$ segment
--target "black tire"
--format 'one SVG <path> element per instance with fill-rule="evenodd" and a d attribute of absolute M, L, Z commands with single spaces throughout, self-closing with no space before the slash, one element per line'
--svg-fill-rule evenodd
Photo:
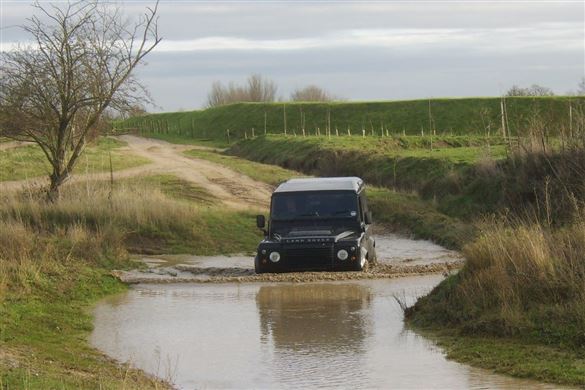
<path fill-rule="evenodd" d="M 358 271 L 359 272 L 368 270 L 369 262 L 366 257 L 366 259 L 362 267 L 361 260 L 361 259 L 354 264 L 354 271 Z"/>
<path fill-rule="evenodd" d="M 258 256 L 256 256 L 254 262 L 255 273 L 257 274 L 261 274 L 266 272 L 263 268 L 261 264 Z"/>

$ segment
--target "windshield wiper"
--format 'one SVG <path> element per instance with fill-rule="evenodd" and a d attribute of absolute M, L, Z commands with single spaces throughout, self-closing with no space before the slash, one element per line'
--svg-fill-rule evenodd
<path fill-rule="evenodd" d="M 303 217 L 316 217 L 314 216 L 318 217 L 320 216 L 318 212 L 319 211 L 315 211 L 312 213 L 302 214 L 298 216 Z"/>

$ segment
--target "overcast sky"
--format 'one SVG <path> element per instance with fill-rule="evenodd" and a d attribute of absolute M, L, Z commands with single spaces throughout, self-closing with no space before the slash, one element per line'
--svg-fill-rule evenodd
<path fill-rule="evenodd" d="M 314 83 L 347 100 L 384 100 L 439 97 L 487 96 L 499 95 L 512 85 L 528 86 L 535 83 L 549 87 L 559 94 L 575 89 L 585 73 L 585 6 L 583 1 L 380 1 L 360 2 L 338 1 L 177 1 L 161 0 L 159 29 L 164 40 L 147 59 L 148 64 L 138 70 L 139 76 L 149 88 L 158 106 L 150 110 L 199 109 L 204 103 L 213 80 L 243 82 L 250 73 L 259 73 L 273 79 L 279 86 L 278 94 L 287 98 L 294 89 Z M 1 1 L 2 45 L 26 40 L 26 35 L 14 26 L 23 24 L 32 11 L 29 1 Z M 122 3 L 128 15 L 135 15 L 153 2 L 127 1 Z"/>

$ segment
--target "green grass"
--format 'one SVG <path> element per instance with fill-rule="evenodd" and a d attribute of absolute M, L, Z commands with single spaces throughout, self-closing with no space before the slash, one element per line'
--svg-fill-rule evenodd
<path fill-rule="evenodd" d="M 429 137 L 406 136 L 382 139 L 352 139 L 348 137 L 329 138 L 269 135 L 241 141 L 231 146 L 227 153 L 258 162 L 272 164 L 316 176 L 344 176 L 353 175 L 361 177 L 369 184 L 408 193 L 416 193 L 424 200 L 432 203 L 441 213 L 471 222 L 479 217 L 508 210 L 519 212 L 527 212 L 527 206 L 536 208 L 539 213 L 545 212 L 542 205 L 534 205 L 536 199 L 545 199 L 548 195 L 543 192 L 546 180 L 558 182 L 561 176 L 570 185 L 565 189 L 562 184 L 546 187 L 556 189 L 558 193 L 567 188 L 576 193 L 583 193 L 583 189 L 578 167 L 582 158 L 574 149 L 565 149 L 565 153 L 573 153 L 568 158 L 560 159 L 561 150 L 553 138 L 548 154 L 536 151 L 527 154 L 518 144 L 527 147 L 527 139 L 515 140 L 512 152 L 507 153 L 501 139 L 492 139 L 489 143 L 486 138 L 477 136 L 457 137 L 435 137 L 432 151 L 429 146 Z M 552 205 L 555 213 L 562 212 L 563 205 L 571 200 L 559 194 L 559 201 Z M 561 162 L 557 169 L 553 167 L 557 160 Z"/>
<path fill-rule="evenodd" d="M 286 105 L 287 133 L 301 135 L 301 111 L 305 119 L 306 134 L 315 135 L 318 127 L 323 135 L 330 116 L 332 133 L 336 127 L 341 134 L 346 134 L 349 126 L 353 135 L 361 136 L 363 128 L 371 138 L 372 128 L 379 137 L 382 127 L 392 135 L 403 134 L 411 135 L 430 134 L 429 115 L 429 99 L 404 101 L 308 103 L 241 103 L 203 110 L 154 114 L 133 118 L 114 124 L 117 129 L 138 129 L 141 133 L 150 135 L 155 134 L 175 135 L 180 138 L 195 138 L 214 139 L 224 142 L 226 138 L 226 130 L 229 128 L 232 142 L 251 136 L 253 127 L 256 135 L 264 134 L 265 118 L 267 134 L 280 134 L 284 132 L 284 113 Z M 433 127 L 438 135 L 454 134 L 469 135 L 499 134 L 501 121 L 499 97 L 480 98 L 430 99 Z M 562 128 L 568 129 L 570 104 L 574 113 L 585 111 L 585 97 L 515 97 L 506 99 L 509 125 L 513 135 L 523 134 L 532 120 L 536 119 L 556 126 L 550 131 L 557 132 Z"/>
<path fill-rule="evenodd" d="M 112 166 L 114 170 L 120 170 L 146 164 L 149 160 L 126 152 L 122 153 L 118 149 L 126 145 L 125 143 L 111 138 L 100 138 L 96 145 L 88 146 L 78 161 L 75 172 L 81 174 L 86 173 L 104 172 L 110 169 L 109 155 L 111 152 L 112 160 Z M 46 157 L 38 146 L 34 145 L 28 145 L 0 151 L 0 181 L 19 180 L 48 175 L 50 174 L 50 165 Z"/>
<path fill-rule="evenodd" d="M 113 268 L 126 268 L 131 266 L 116 235 L 106 237 L 99 234 L 89 234 L 80 228 L 71 226 L 69 231 L 50 232 L 35 230 L 14 219 L 3 217 L 0 221 L 0 342 L 2 349 L 0 356 L 0 387 L 4 389 L 91 388 L 163 388 L 163 383 L 125 365 L 119 365 L 87 345 L 87 337 L 92 328 L 92 319 L 88 308 L 99 299 L 107 295 L 124 291 L 126 287 L 108 273 Z"/>
<path fill-rule="evenodd" d="M 521 378 L 531 379 L 561 384 L 581 386 L 585 385 L 585 353 L 553 347 L 521 340 L 497 337 L 482 337 L 464 336 L 455 332 L 446 330 L 438 331 L 422 331 L 418 329 L 424 335 L 438 344 L 446 353 L 448 358 L 456 361 L 496 372 Z"/>
<path fill-rule="evenodd" d="M 92 320 L 87 307 L 106 295 L 124 291 L 126 287 L 109 275 L 105 269 L 84 265 L 83 262 L 69 261 L 58 271 L 50 275 L 43 275 L 41 280 L 42 288 L 36 289 L 24 299 L 9 294 L 0 306 L 0 339 L 4 350 L 8 355 L 7 361 L 0 361 L 0 386 L 7 389 L 18 388 L 34 389 L 63 388 L 71 389 L 84 388 L 149 388 L 162 387 L 162 384 L 128 367 L 115 364 L 100 353 L 87 345 L 86 339 L 92 327 Z"/>
<path fill-rule="evenodd" d="M 502 188 L 497 185 L 497 178 L 490 176 L 495 165 L 505 160 L 506 150 L 501 139 L 494 138 L 489 141 L 483 137 L 476 136 L 458 137 L 435 137 L 431 151 L 429 137 L 410 136 L 391 138 L 366 139 L 345 137 L 333 138 L 277 136 L 273 135 L 238 142 L 229 149 L 228 153 L 259 162 L 274 164 L 309 174 L 321 176 L 340 176 L 353 175 L 361 177 L 369 184 L 409 193 L 416 192 L 424 199 L 435 203 L 440 211 L 453 217 L 470 219 L 480 213 L 495 211 L 502 200 Z M 486 194 L 485 189 L 490 187 L 494 190 Z"/>
<path fill-rule="evenodd" d="M 390 227 L 396 231 L 406 233 L 418 238 L 431 240 L 450 249 L 460 249 L 475 237 L 476 231 L 472 224 L 466 223 L 456 218 L 451 217 L 441 212 L 431 203 L 423 200 L 414 194 L 409 194 L 395 191 L 385 188 L 375 187 L 368 190 L 369 204 L 376 221 Z"/>

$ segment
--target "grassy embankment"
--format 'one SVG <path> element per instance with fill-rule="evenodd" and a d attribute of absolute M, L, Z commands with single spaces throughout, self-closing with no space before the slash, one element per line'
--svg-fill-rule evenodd
<path fill-rule="evenodd" d="M 84 174 L 109 171 L 110 167 L 110 162 L 109 157 L 111 152 L 112 164 L 112 169 L 119 170 L 146 164 L 149 160 L 128 153 L 124 153 L 119 150 L 126 143 L 110 138 L 100 138 L 95 145 L 88 146 L 79 161 L 74 173 Z M 50 166 L 46 157 L 38 146 L 34 145 L 27 145 L 0 151 L 0 181 L 19 180 L 42 176 L 48 176 L 50 173 Z"/>
<path fill-rule="evenodd" d="M 252 136 L 252 128 L 255 135 L 267 134 L 282 134 L 285 130 L 285 117 L 287 134 L 301 135 L 303 126 L 307 135 L 315 135 L 318 130 L 324 136 L 328 127 L 334 135 L 336 127 L 340 134 L 347 134 L 348 127 L 354 137 L 362 134 L 363 129 L 368 136 L 385 134 L 428 135 L 432 133 L 439 135 L 497 135 L 501 124 L 500 97 L 489 98 L 429 99 L 402 101 L 313 103 L 241 103 L 203 110 L 154 114 L 132 118 L 115 124 L 116 129 L 138 129 L 143 135 L 181 139 L 208 139 L 227 142 L 226 130 L 230 129 L 230 142 Z M 506 99 L 507 121 L 513 135 L 519 135 L 535 118 L 545 123 L 555 123 L 567 129 L 571 110 L 575 113 L 585 111 L 585 97 L 515 97 Z"/>
<path fill-rule="evenodd" d="M 405 192 L 420 194 L 422 198 L 436 203 L 439 211 L 457 217 L 476 214 L 478 206 L 483 211 L 490 211 L 497 199 L 490 199 L 487 203 L 484 188 L 478 189 L 483 202 L 474 202 L 459 196 L 458 190 L 467 177 L 481 179 L 481 169 L 489 170 L 495 162 L 506 157 L 506 146 L 501 138 L 486 138 L 474 136 L 434 137 L 431 145 L 431 137 L 407 136 L 384 138 L 338 137 L 340 138 L 267 136 L 239 142 L 230 149 L 229 153 L 257 161 L 274 164 L 308 173 L 324 176 L 356 175 L 365 179 L 368 183 Z M 466 197 L 474 196 L 473 191 L 467 191 Z M 482 187 L 483 183 L 474 183 L 474 186 Z"/>
<path fill-rule="evenodd" d="M 396 230 L 422 238 L 432 239 L 450 248 L 460 248 L 469 237 L 473 236 L 473 228 L 468 224 L 439 212 L 431 203 L 420 199 L 414 194 L 399 192 L 386 188 L 369 186 L 368 193 L 370 205 L 377 221 Z M 192 150 L 184 153 L 189 156 L 206 159 L 229 167 L 255 179 L 275 186 L 289 178 L 320 173 L 315 171 L 303 173 L 276 165 L 261 163 L 233 156 L 215 152 L 199 150 Z"/>
<path fill-rule="evenodd" d="M 503 162 L 491 176 L 503 183 L 503 202 L 506 215 L 484 219 L 478 239 L 464 248 L 467 263 L 461 272 L 440 284 L 431 294 L 421 299 L 407 311 L 407 317 L 412 324 L 420 327 L 441 330 L 441 341 L 451 356 L 457 359 L 519 376 L 536 378 L 559 383 L 585 385 L 585 222 L 585 137 L 578 146 L 555 152 L 534 152 Z"/>
<path fill-rule="evenodd" d="M 463 249 L 469 263 L 458 275 L 447 280 L 409 311 L 409 321 L 421 328 L 429 329 L 453 358 L 500 372 L 559 383 L 585 384 L 585 320 L 585 257 L 585 230 L 582 213 L 585 190 L 585 159 L 582 146 L 576 145 L 560 150 L 557 145 L 545 152 L 533 149 L 526 144 L 523 154 L 517 150 L 507 158 L 505 152 L 492 145 L 476 146 L 481 139 L 467 139 L 465 145 L 446 139 L 437 142 L 444 150 L 432 150 L 420 142 L 424 139 L 399 140 L 337 139 L 268 136 L 237 143 L 229 152 L 248 158 L 322 175 L 357 174 L 372 182 L 389 187 L 404 186 L 416 191 L 421 197 L 379 189 L 373 189 L 371 202 L 378 218 L 386 222 L 393 219 L 413 230 L 420 224 L 430 230 L 426 235 L 446 242 L 445 236 L 459 216 L 470 222 L 481 220 L 477 240 Z M 291 175 L 289 170 L 209 152 L 191 151 L 190 155 L 216 160 L 261 180 L 275 183 Z M 428 216 L 442 216 L 444 231 L 431 224 Z M 485 217 L 504 213 L 509 217 Z M 410 217 L 424 215 L 413 222 Z M 402 177 L 396 181 L 395 172 Z"/>
<path fill-rule="evenodd" d="M 79 182 L 65 186 L 59 204 L 45 204 L 43 195 L 0 193 L 0 327 L 0 388 L 163 388 L 166 384 L 128 366 L 120 366 L 90 347 L 86 340 L 92 325 L 89 306 L 104 295 L 123 291 L 126 287 L 110 275 L 111 269 L 122 269 L 138 266 L 130 258 L 129 251 L 206 254 L 248 252 L 253 250 L 259 239 L 259 232 L 249 227 L 254 225 L 253 212 L 233 212 L 216 205 L 213 197 L 204 190 L 170 176 L 157 176 L 116 182 L 112 193 L 107 182 Z"/>

